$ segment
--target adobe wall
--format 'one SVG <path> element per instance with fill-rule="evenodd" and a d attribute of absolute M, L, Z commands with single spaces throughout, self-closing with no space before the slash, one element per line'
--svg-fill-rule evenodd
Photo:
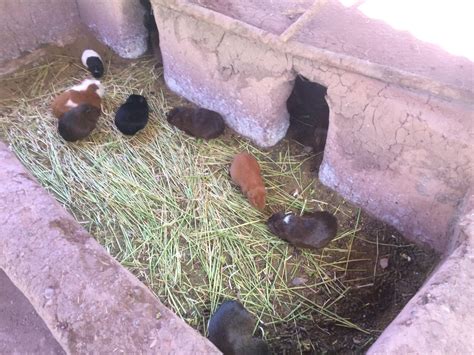
<path fill-rule="evenodd" d="M 330 125 L 323 162 L 320 168 L 319 177 L 322 182 L 381 219 L 396 227 L 408 238 L 432 247 L 441 252 L 445 250 L 450 237 L 446 232 L 459 204 L 472 184 L 473 148 L 474 135 L 471 129 L 472 109 L 468 104 L 444 100 L 422 92 L 416 92 L 356 74 L 328 68 L 324 70 L 315 68 L 306 61 L 295 59 L 294 64 L 295 70 L 313 81 L 321 83 L 328 87 L 327 100 L 330 110 Z"/>
<path fill-rule="evenodd" d="M 94 32 L 98 39 L 124 58 L 135 58 L 145 53 L 147 49 L 147 31 L 144 25 L 144 10 L 138 1 L 119 0 L 109 1 L 85 0 L 1 0 L 0 5 L 0 67 L 6 66 L 7 61 L 17 58 L 40 47 L 45 44 L 54 44 L 61 46 L 73 42 L 86 26 Z M 0 70 L 0 74 L 8 71 Z"/>
<path fill-rule="evenodd" d="M 160 46 L 164 67 L 164 75 L 167 85 L 175 92 L 200 105 L 218 112 L 224 116 L 227 125 L 240 134 L 265 147 L 273 146 L 284 137 L 289 124 L 289 118 L 286 108 L 286 101 L 292 90 L 291 81 L 294 77 L 283 53 L 273 50 L 264 44 L 248 40 L 211 23 L 200 21 L 165 7 L 159 6 L 155 8 L 155 16 L 160 33 Z"/>
<path fill-rule="evenodd" d="M 75 0 L 37 0 L 33 1 L 25 0 L 1 0 L 0 5 L 0 64 L 8 60 L 17 58 L 25 52 L 33 50 L 37 48 L 42 44 L 51 43 L 62 45 L 72 42 L 76 36 L 80 23 L 79 13 L 78 13 Z"/>
<path fill-rule="evenodd" d="M 413 64 L 413 72 L 406 72 L 410 65 L 399 59 L 389 66 L 387 53 L 365 57 L 361 47 L 359 57 L 335 52 L 321 40 L 321 49 L 313 40 L 311 33 L 320 9 L 303 1 L 301 11 L 288 22 L 275 23 L 255 20 L 265 18 L 266 7 L 253 5 L 252 11 L 246 11 L 233 2 L 223 3 L 152 0 L 159 30 L 165 80 L 168 86 L 179 94 L 204 107 L 220 112 L 230 127 L 260 146 L 270 147 L 284 137 L 289 123 L 286 101 L 292 90 L 294 79 L 298 73 L 327 87 L 327 100 L 330 108 L 329 129 L 324 158 L 320 171 L 320 180 L 380 219 L 392 224 L 412 240 L 444 251 L 449 239 L 446 233 L 457 206 L 472 183 L 472 144 L 474 136 L 471 123 L 474 98 L 469 72 L 474 69 L 473 63 L 466 59 L 451 56 L 430 45 L 422 45 L 403 34 L 400 42 L 393 30 L 380 23 L 373 23 L 363 32 L 380 30 L 385 37 L 377 39 L 386 47 L 385 40 L 393 39 L 401 50 L 407 51 L 405 41 L 419 44 L 420 51 L 436 68 L 431 77 L 426 77 L 423 67 Z M 358 14 L 344 13 L 345 17 L 364 26 Z M 454 73 L 444 61 L 463 69 Z M 283 14 L 294 8 L 283 1 Z M 333 0 L 327 4 L 332 12 L 337 4 Z"/>
<path fill-rule="evenodd" d="M 220 353 L 213 345 L 162 304 L 150 290 L 114 259 L 79 224 L 32 176 L 20 163 L 6 145 L 0 142 L 0 234 L 0 267 L 19 290 L 25 295 L 57 341 L 66 352 L 75 354 L 86 353 L 107 354 L 113 352 L 132 354 L 183 353 L 188 354 L 198 353 L 215 354 Z"/>
<path fill-rule="evenodd" d="M 140 4 L 139 0 L 132 1 L 128 0 L 99 1 L 97 0 L 76 0 L 78 9 L 82 23 L 92 30 L 100 41 L 107 45 L 123 58 L 137 58 L 146 52 L 147 48 L 147 38 L 148 34 L 143 22 L 145 10 Z"/>

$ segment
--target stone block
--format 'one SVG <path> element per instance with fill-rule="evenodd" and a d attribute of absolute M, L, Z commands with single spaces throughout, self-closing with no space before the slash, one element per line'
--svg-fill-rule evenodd
<path fill-rule="evenodd" d="M 37 0 L 33 1 L 25 0 L 1 0 L 0 5 L 0 63 L 16 58 L 41 46 L 39 45 L 53 43 L 59 45 L 63 45 L 74 40 L 80 24 L 80 20 L 74 0 Z"/>
<path fill-rule="evenodd" d="M 174 91 L 201 106 L 221 113 L 229 127 L 263 147 L 272 146 L 284 137 L 288 126 L 288 114 L 286 108 L 286 100 L 291 93 L 293 74 L 288 70 L 286 56 L 264 44 L 249 40 L 216 26 L 179 13 L 166 7 L 155 6 L 155 16 L 160 33 L 160 47 L 163 59 L 164 75 L 167 85 Z"/>
<path fill-rule="evenodd" d="M 148 34 L 144 24 L 144 17 L 145 11 L 138 0 L 116 0 L 112 1 L 104 0 L 77 0 L 77 5 L 82 22 L 92 30 L 97 35 L 98 39 L 110 47 L 119 55 L 124 58 L 136 58 L 147 52 L 147 42 Z"/>

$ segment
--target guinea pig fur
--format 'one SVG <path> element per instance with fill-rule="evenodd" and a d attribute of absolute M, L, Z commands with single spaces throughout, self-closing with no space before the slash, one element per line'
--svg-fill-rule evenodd
<path fill-rule="evenodd" d="M 89 72 L 96 78 L 98 78 L 102 77 L 104 72 L 104 68 L 102 60 L 99 54 L 93 50 L 89 49 L 87 49 L 82 53 L 81 60 L 83 65 L 88 68 Z"/>
<path fill-rule="evenodd" d="M 100 81 L 93 79 L 86 79 L 80 84 L 72 87 L 58 96 L 53 100 L 52 107 L 53 115 L 58 118 L 59 118 L 65 113 L 73 108 L 77 107 L 81 104 L 86 104 L 97 107 L 99 110 L 101 107 L 101 99 L 104 94 L 104 89 Z"/>
<path fill-rule="evenodd" d="M 97 107 L 86 104 L 82 104 L 65 113 L 58 122 L 58 133 L 67 141 L 72 142 L 86 138 L 96 127 L 101 111 Z"/>
<path fill-rule="evenodd" d="M 167 117 L 168 122 L 192 136 L 197 138 L 212 139 L 221 135 L 225 129 L 225 124 L 221 115 L 217 112 L 201 108 L 177 107 L 168 112 Z"/>
<path fill-rule="evenodd" d="M 121 132 L 126 135 L 134 135 L 140 130 L 144 128 L 148 122 L 149 116 L 149 109 L 148 104 L 146 98 L 140 95 L 132 94 L 127 99 L 125 103 L 121 105 L 117 112 L 115 116 L 115 124 L 119 130 Z"/>
<path fill-rule="evenodd" d="M 209 334 L 208 338 L 216 347 L 226 355 L 240 354 L 259 355 L 270 354 L 268 346 L 263 340 L 253 337 L 253 333 L 255 322 L 252 316 L 243 306 L 239 301 L 226 301 L 220 306 L 212 316 L 209 322 L 208 330 Z"/>
<path fill-rule="evenodd" d="M 238 185 L 239 185 L 242 191 L 247 197 L 251 205 L 261 210 L 265 208 L 266 196 L 266 191 L 260 171 L 260 167 L 256 159 L 251 155 L 247 153 L 238 153 L 233 160 L 230 169 L 230 174 L 233 181 Z"/>
<path fill-rule="evenodd" d="M 337 235 L 337 218 L 327 211 L 319 211 L 317 212 L 309 213 L 302 216 L 298 216 L 292 213 L 279 212 L 272 215 L 267 222 L 268 227 L 271 232 L 280 238 L 298 247 L 305 248 L 314 248 L 319 249 L 324 247 Z"/>

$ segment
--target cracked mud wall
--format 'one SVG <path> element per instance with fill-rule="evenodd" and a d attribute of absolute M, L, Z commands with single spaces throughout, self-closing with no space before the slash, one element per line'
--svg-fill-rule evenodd
<path fill-rule="evenodd" d="M 410 239 L 430 245 L 439 251 L 443 251 L 449 238 L 446 234 L 450 222 L 455 214 L 456 208 L 472 183 L 472 148 L 473 134 L 470 121 L 472 117 L 470 105 L 459 102 L 448 102 L 434 97 L 427 93 L 414 92 L 359 75 L 323 66 L 318 66 L 306 60 L 295 59 L 294 67 L 301 74 L 328 87 L 327 101 L 330 107 L 330 125 L 324 158 L 319 177 L 323 183 L 335 189 L 350 200 L 357 203 L 379 218 L 395 226 Z"/>
<path fill-rule="evenodd" d="M 263 147 L 270 147 L 283 138 L 289 125 L 286 101 L 293 87 L 292 82 L 295 76 L 289 69 L 286 56 L 262 43 L 252 42 L 238 35 L 228 32 L 217 26 L 200 21 L 167 8 L 155 6 L 155 16 L 160 33 L 160 44 L 164 67 L 164 75 L 167 85 L 174 91 L 201 106 L 217 111 L 223 115 L 228 126 Z"/>
<path fill-rule="evenodd" d="M 147 31 L 144 25 L 144 9 L 138 1 L 120 0 L 108 1 L 80 0 L 0 0 L 0 66 L 10 60 L 17 58 L 46 44 L 54 44 L 63 46 L 74 41 L 87 27 L 92 30 L 98 39 L 124 58 L 135 58 L 145 53 L 147 49 Z"/>
<path fill-rule="evenodd" d="M 62 45 L 72 42 L 77 34 L 78 27 L 80 22 L 75 0 L 1 0 L 0 5 L 0 63 L 21 56 L 24 52 L 32 50 L 37 48 L 41 45 L 47 43 L 55 43 Z"/>
<path fill-rule="evenodd" d="M 312 58 L 303 58 L 272 44 L 266 33 L 238 26 L 230 20 L 221 26 L 213 23 L 213 17 L 207 14 L 201 19 L 162 5 L 158 0 L 154 5 L 160 36 L 166 82 L 174 91 L 200 105 L 221 112 L 230 127 L 260 146 L 269 147 L 277 143 L 284 135 L 288 126 L 288 115 L 286 101 L 291 92 L 295 76 L 299 74 L 328 88 L 327 99 L 330 109 L 329 129 L 323 163 L 319 173 L 321 181 L 381 219 L 393 225 L 411 239 L 443 251 L 449 237 L 446 233 L 457 206 L 472 182 L 471 144 L 473 135 L 470 123 L 472 107 L 464 101 L 444 100 L 428 92 L 437 86 L 431 83 L 424 91 L 416 91 L 332 66 L 320 64 L 321 54 Z M 400 80 L 400 84 L 418 80 L 407 73 Z M 346 66 L 351 63 L 352 58 L 346 58 Z"/>
<path fill-rule="evenodd" d="M 144 24 L 144 18 L 145 10 L 141 5 L 139 0 L 104 0 L 100 1 L 94 0 L 77 0 L 77 5 L 81 20 L 85 25 L 93 31 L 99 40 L 111 48 L 120 56 L 124 58 L 136 58 L 144 54 L 147 50 L 147 42 L 148 34 Z"/>
<path fill-rule="evenodd" d="M 0 230 L 0 267 L 20 291 L 25 295 L 63 349 L 68 353 L 91 353 L 106 354 L 115 351 L 128 354 L 149 354 L 181 352 L 219 354 L 214 346 L 167 308 L 152 294 L 150 290 L 114 259 L 79 224 L 26 170 L 6 145 L 0 142 Z"/>

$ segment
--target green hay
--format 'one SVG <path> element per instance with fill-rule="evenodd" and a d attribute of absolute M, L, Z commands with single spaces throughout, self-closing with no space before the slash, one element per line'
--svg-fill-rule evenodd
<path fill-rule="evenodd" d="M 115 258 L 147 285 L 182 318 L 202 331 L 206 328 L 205 310 L 214 309 L 226 298 L 238 298 L 269 327 L 302 320 L 331 321 L 345 327 L 360 329 L 334 312 L 334 305 L 342 301 L 353 283 L 343 277 L 353 263 L 360 260 L 353 256 L 352 243 L 355 238 L 365 238 L 359 233 L 358 218 L 354 228 L 340 230 L 337 239 L 323 251 L 302 251 L 300 255 L 294 255 L 293 248 L 270 234 L 264 223 L 271 213 L 280 209 L 299 211 L 327 208 L 341 219 L 356 218 L 348 209 L 315 199 L 314 184 L 302 175 L 302 166 L 308 157 L 293 153 L 285 142 L 276 151 L 266 152 L 233 135 L 207 142 L 188 137 L 166 123 L 165 113 L 181 100 L 167 91 L 163 83 L 161 69 L 155 69 L 153 59 L 146 58 L 124 65 L 110 66 L 103 82 L 106 92 L 102 116 L 97 129 L 87 141 L 74 144 L 66 144 L 57 133 L 56 123 L 49 106 L 53 96 L 86 77 L 85 71 L 74 62 L 76 58 L 58 57 L 52 62 L 17 74 L 4 80 L 7 85 L 16 80 L 27 80 L 31 85 L 16 88 L 16 96 L 2 100 L 4 113 L 0 121 L 0 131 L 8 141 L 19 158 L 37 178 Z M 250 151 L 260 161 L 268 194 L 268 205 L 272 211 L 262 213 L 249 206 L 247 201 L 229 179 L 228 167 L 233 155 L 241 151 Z M 113 125 L 114 112 L 131 92 L 144 94 L 148 99 L 152 111 L 149 126 L 132 139 L 121 135 Z M 305 285 L 291 286 L 291 279 L 303 276 L 309 280 Z M 291 192 L 296 189 L 300 193 L 295 197 Z"/>

